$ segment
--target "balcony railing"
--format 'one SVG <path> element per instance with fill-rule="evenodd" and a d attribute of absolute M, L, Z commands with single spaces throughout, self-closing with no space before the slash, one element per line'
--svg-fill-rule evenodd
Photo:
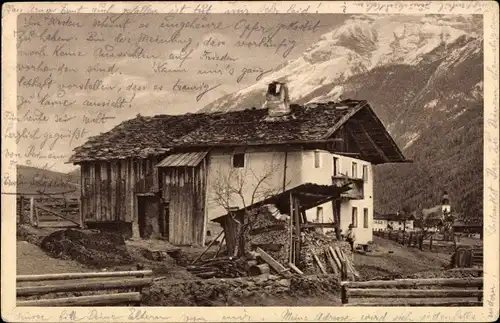
<path fill-rule="evenodd" d="M 341 194 L 341 197 L 349 199 L 364 199 L 364 180 L 361 178 L 356 178 L 350 177 L 346 175 L 333 175 L 332 178 L 332 184 L 337 186 L 341 186 L 346 184 L 350 184 L 351 189 L 345 193 Z"/>

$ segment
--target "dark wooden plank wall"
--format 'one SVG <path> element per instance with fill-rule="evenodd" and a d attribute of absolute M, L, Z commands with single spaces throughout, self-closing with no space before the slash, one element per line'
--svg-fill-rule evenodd
<path fill-rule="evenodd" d="M 108 221 L 122 221 L 131 222 L 135 220 L 136 206 L 137 202 L 135 197 L 135 193 L 149 193 L 158 191 L 158 170 L 155 166 L 157 162 L 157 158 L 134 160 L 130 159 L 81 163 L 82 184 L 81 197 L 83 218 L 87 221 L 107 222 Z"/>
<path fill-rule="evenodd" d="M 163 169 L 163 197 L 165 202 L 169 203 L 169 242 L 178 245 L 201 245 L 204 243 L 205 217 L 205 201 L 207 174 L 206 173 L 206 164 L 203 160 L 198 167 L 176 167 Z"/>

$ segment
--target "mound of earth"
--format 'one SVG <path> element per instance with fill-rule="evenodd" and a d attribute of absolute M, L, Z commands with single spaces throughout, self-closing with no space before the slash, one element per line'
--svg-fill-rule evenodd
<path fill-rule="evenodd" d="M 64 259 L 72 259 L 88 266 L 99 268 L 133 263 L 133 259 L 127 250 L 124 238 L 118 234 L 103 232 L 86 232 L 79 230 L 69 229 L 54 232 L 43 239 L 41 243 L 41 248 L 53 257 Z"/>
<path fill-rule="evenodd" d="M 37 246 L 41 246 L 41 243 L 46 236 L 50 234 L 54 230 L 50 230 L 45 228 L 41 229 L 39 228 L 35 228 L 29 225 L 22 224 L 18 224 L 16 230 L 16 237 L 18 241 L 25 241 L 29 243 Z"/>

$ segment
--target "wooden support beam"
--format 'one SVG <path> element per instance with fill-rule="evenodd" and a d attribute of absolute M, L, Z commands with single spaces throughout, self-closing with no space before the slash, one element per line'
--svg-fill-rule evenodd
<path fill-rule="evenodd" d="M 197 261 L 201 259 L 201 258 L 210 248 L 218 239 L 224 232 L 225 231 L 221 231 L 214 240 L 212 240 L 205 250 L 194 260 L 193 261 L 190 265 L 192 265 L 196 263 Z"/>
<path fill-rule="evenodd" d="M 301 228 L 335 228 L 335 223 L 309 223 L 301 225 Z"/>
<path fill-rule="evenodd" d="M 285 277 L 290 276 L 290 274 L 287 269 L 268 254 L 263 250 L 260 248 L 255 248 L 258 253 L 261 259 L 264 261 L 272 268 L 278 273 L 284 275 Z"/>
<path fill-rule="evenodd" d="M 332 196 L 330 195 L 321 194 L 317 193 L 301 192 L 297 192 L 293 194 L 306 197 L 323 198 L 328 198 Z"/>
<path fill-rule="evenodd" d="M 307 219 L 306 213 L 304 209 L 302 207 L 300 214 L 301 212 L 302 219 L 302 223 L 306 224 L 308 222 Z"/>
<path fill-rule="evenodd" d="M 327 250 L 324 251 L 327 261 L 334 274 L 338 275 L 339 271 L 338 271 L 335 263 L 332 257 L 327 248 Z"/>
<path fill-rule="evenodd" d="M 322 264 L 320 260 L 315 253 L 311 251 L 312 254 L 314 259 L 318 265 L 320 269 L 323 274 L 327 274 L 327 272 L 323 264 Z"/>
<path fill-rule="evenodd" d="M 295 258 L 293 264 L 297 264 L 300 258 L 301 251 L 301 247 L 300 240 L 301 239 L 300 216 L 299 211 L 300 213 L 300 203 L 297 197 L 294 196 L 293 201 L 294 205 L 294 209 L 295 231 Z"/>
<path fill-rule="evenodd" d="M 341 128 L 350 118 L 364 107 L 367 105 L 367 101 L 361 101 L 358 105 L 352 108 L 337 122 L 335 124 L 332 128 L 330 128 L 325 136 L 325 138 L 327 138 L 334 134 L 337 130 Z"/>
<path fill-rule="evenodd" d="M 298 268 L 293 264 L 292 263 L 288 263 L 288 266 L 298 274 L 301 275 L 305 274 Z"/>
<path fill-rule="evenodd" d="M 88 296 L 74 297 L 50 299 L 46 299 L 22 301 L 17 301 L 16 306 L 32 306 L 39 307 L 43 306 L 47 307 L 52 306 L 102 306 L 124 304 L 128 304 L 130 303 L 135 304 L 140 303 L 142 298 L 140 292 L 131 292 L 127 293 L 120 293 L 96 295 Z"/>
<path fill-rule="evenodd" d="M 390 160 L 385 153 L 373 140 L 362 124 L 358 124 L 363 133 L 363 134 L 370 143 L 375 149 L 380 156 L 385 162 L 389 162 Z"/>
<path fill-rule="evenodd" d="M 340 260 L 331 246 L 329 248 L 328 246 L 328 251 L 329 251 L 335 263 L 336 264 L 339 271 L 342 271 L 342 264 L 341 260 Z"/>
<path fill-rule="evenodd" d="M 70 280 L 79 279 L 98 278 L 123 277 L 148 276 L 152 275 L 152 270 L 141 270 L 139 271 L 131 271 L 99 272 L 77 273 L 46 274 L 38 275 L 19 275 L 15 278 L 17 282 L 36 282 L 40 281 L 61 280 Z"/>
<path fill-rule="evenodd" d="M 17 296 L 29 296 L 43 294 L 63 292 L 93 291 L 116 289 L 125 289 L 143 287 L 147 286 L 152 283 L 152 278 L 135 278 L 137 279 L 104 281 L 84 282 L 71 282 L 63 284 L 46 285 L 38 286 L 24 286 L 15 288 Z"/>

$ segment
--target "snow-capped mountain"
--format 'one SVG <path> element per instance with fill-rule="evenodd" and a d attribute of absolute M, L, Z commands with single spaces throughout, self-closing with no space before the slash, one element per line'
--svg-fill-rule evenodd
<path fill-rule="evenodd" d="M 287 81 L 292 101 L 299 101 L 322 85 L 335 83 L 340 85 L 350 77 L 369 71 L 376 67 L 393 64 L 403 64 L 416 65 L 430 52 L 442 45 L 446 46 L 452 44 L 460 37 L 467 35 L 472 38 L 478 35 L 469 28 L 473 22 L 468 18 L 457 16 L 453 19 L 437 16 L 394 16 L 390 15 L 353 17 L 337 28 L 323 35 L 320 40 L 311 46 L 298 58 L 288 62 L 279 70 L 267 75 L 256 83 L 240 91 L 222 97 L 206 106 L 202 112 L 239 110 L 254 106 L 259 108 L 264 101 L 263 92 L 269 82 L 276 80 Z M 339 87 L 335 87 L 331 92 L 337 96 L 341 95 L 343 90 Z"/>
<path fill-rule="evenodd" d="M 225 96 L 204 107 L 203 112 L 228 111 L 262 106 L 266 87 L 269 82 L 276 80 L 286 81 L 289 85 L 292 102 L 302 104 L 309 102 L 334 101 L 340 98 L 365 99 L 372 105 L 406 156 L 415 162 L 410 164 L 384 165 L 376 167 L 375 198 L 377 212 L 392 212 L 405 206 L 415 209 L 431 206 L 438 202 L 444 188 L 449 192 L 453 207 L 471 217 L 482 215 L 483 106 L 483 54 L 482 21 L 477 16 L 395 16 L 381 15 L 377 16 L 355 16 L 340 27 L 324 35 L 298 58 L 287 63 L 283 68 L 245 89 Z"/>

